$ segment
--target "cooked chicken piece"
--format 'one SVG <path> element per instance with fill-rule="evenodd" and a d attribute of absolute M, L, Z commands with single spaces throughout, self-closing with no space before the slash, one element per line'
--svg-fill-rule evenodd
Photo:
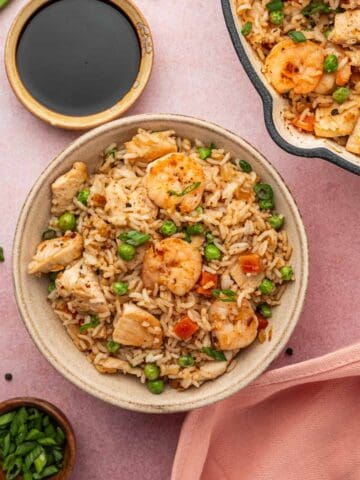
<path fill-rule="evenodd" d="M 73 265 L 65 270 L 63 273 L 59 274 L 56 280 L 56 284 L 57 290 L 60 296 L 67 299 L 72 302 L 72 305 L 75 310 L 80 313 L 93 314 L 109 314 L 110 312 L 107 303 L 96 276 L 88 266 L 81 259 Z"/>
<path fill-rule="evenodd" d="M 134 368 L 126 361 L 113 357 L 109 357 L 100 361 L 95 366 L 100 373 L 115 373 L 119 370 L 124 373 L 128 373 L 138 376 L 136 377 L 141 377 L 142 373 L 142 368 Z"/>
<path fill-rule="evenodd" d="M 158 348 L 162 345 L 163 339 L 163 333 L 159 320 L 148 312 L 130 303 L 128 303 L 123 305 L 123 312 L 119 317 L 113 332 L 113 339 L 117 342 L 123 345 L 133 346 L 143 348 Z"/>
<path fill-rule="evenodd" d="M 360 49 L 357 47 L 353 47 L 353 48 L 348 50 L 347 53 L 348 57 L 349 55 L 351 65 L 354 67 L 360 67 Z"/>
<path fill-rule="evenodd" d="M 329 138 L 348 135 L 352 133 L 360 113 L 358 105 L 353 101 L 349 101 L 340 106 L 320 107 L 317 108 L 315 114 L 315 123 L 314 127 L 316 136 Z M 334 111 L 340 112 L 334 115 Z"/>
<path fill-rule="evenodd" d="M 81 235 L 77 233 L 71 232 L 61 237 L 43 241 L 38 246 L 35 254 L 28 266 L 28 273 L 33 274 L 56 272 L 64 269 L 69 264 L 81 256 L 83 249 L 83 239 Z"/>
<path fill-rule="evenodd" d="M 299 94 L 306 94 L 314 91 L 318 84 L 323 73 L 324 52 L 320 45 L 310 41 L 299 43 L 294 43 L 291 39 L 287 39 L 280 42 L 274 46 L 265 61 L 264 71 L 268 79 L 275 89 L 280 93 L 285 93 L 291 90 Z"/>
<path fill-rule="evenodd" d="M 248 300 L 244 299 L 240 307 L 235 303 L 227 303 L 217 300 L 212 304 L 209 310 L 209 320 L 212 327 L 212 334 L 218 347 L 222 350 L 235 350 L 247 347 L 256 339 L 258 324 L 258 320 Z"/>
<path fill-rule="evenodd" d="M 160 157 L 170 153 L 176 152 L 177 148 L 175 138 L 172 136 L 176 133 L 173 131 L 165 131 L 149 133 L 143 130 L 140 130 L 138 134 L 133 137 L 131 141 L 125 143 L 125 147 L 128 153 L 133 155 L 133 159 L 148 162 L 150 162 Z"/>
<path fill-rule="evenodd" d="M 182 213 L 189 213 L 195 209 L 201 201 L 205 186 L 205 175 L 202 166 L 195 160 L 180 153 L 172 153 L 161 158 L 151 163 L 148 167 L 145 181 L 149 197 L 155 204 L 161 208 L 168 210 L 173 210 L 178 207 Z"/>
<path fill-rule="evenodd" d="M 202 258 L 200 252 L 197 248 L 181 239 L 177 238 L 169 238 L 158 242 L 153 245 L 147 250 L 143 261 L 142 278 L 145 287 L 151 289 L 157 284 L 163 285 L 176 295 L 182 296 L 189 292 L 195 285 L 200 276 L 202 268 Z"/>
<path fill-rule="evenodd" d="M 71 208 L 73 204 L 73 199 L 77 193 L 81 190 L 88 178 L 88 174 L 86 164 L 82 162 L 75 162 L 72 168 L 66 173 L 57 178 L 51 187 L 53 196 L 52 199 L 52 205 L 51 212 L 57 216 L 63 213 Z"/>
<path fill-rule="evenodd" d="M 336 14 L 335 16 L 334 27 L 329 35 L 328 40 L 334 43 L 344 45 L 352 45 L 360 43 L 360 9 L 356 9 L 354 10 L 346 10 L 345 12 Z"/>
<path fill-rule="evenodd" d="M 251 274 L 253 273 L 244 273 L 239 263 L 238 263 L 230 270 L 230 274 L 240 288 L 241 290 L 245 290 L 250 293 L 256 290 L 260 284 L 264 277 L 264 273 Z"/>
<path fill-rule="evenodd" d="M 351 152 L 360 155 L 360 119 L 359 117 L 352 133 L 347 140 L 346 149 Z"/>
<path fill-rule="evenodd" d="M 119 180 L 114 179 L 109 182 L 106 188 L 106 204 L 104 208 L 105 212 L 107 213 L 109 222 L 116 226 L 123 226 L 127 224 L 127 219 L 124 213 L 124 209 L 126 204 L 127 199 L 126 194 L 122 188 Z"/>
<path fill-rule="evenodd" d="M 104 180 L 106 180 L 106 175 L 101 174 L 94 175 L 92 184 L 90 188 L 90 195 L 88 203 L 90 206 L 103 208 L 106 203 L 106 193 L 105 184 Z"/>

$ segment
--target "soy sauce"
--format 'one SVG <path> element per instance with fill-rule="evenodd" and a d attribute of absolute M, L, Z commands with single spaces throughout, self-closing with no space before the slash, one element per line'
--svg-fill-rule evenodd
<path fill-rule="evenodd" d="M 111 107 L 127 93 L 134 83 L 139 70 L 141 50 L 136 30 L 125 14 L 114 5 L 101 0 L 57 0 L 48 4 L 34 14 L 25 26 L 19 41 L 16 60 L 20 77 L 25 87 L 36 100 L 53 111 L 70 116 L 84 116 L 97 113 Z"/>

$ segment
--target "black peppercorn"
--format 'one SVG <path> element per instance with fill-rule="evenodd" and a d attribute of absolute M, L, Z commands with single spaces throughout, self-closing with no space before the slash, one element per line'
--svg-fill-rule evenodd
<path fill-rule="evenodd" d="M 11 373 L 6 373 L 5 376 L 5 380 L 7 381 L 11 381 L 13 377 Z"/>
<path fill-rule="evenodd" d="M 285 352 L 287 355 L 292 356 L 293 354 L 293 349 L 290 347 L 288 347 Z"/>

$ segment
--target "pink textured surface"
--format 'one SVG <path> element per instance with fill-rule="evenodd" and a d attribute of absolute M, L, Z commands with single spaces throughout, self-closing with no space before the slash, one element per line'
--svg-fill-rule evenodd
<path fill-rule="evenodd" d="M 237 133 L 256 146 L 276 166 L 287 182 L 297 200 L 309 236 L 311 264 L 309 290 L 303 314 L 290 343 L 294 350 L 294 357 L 281 356 L 272 366 L 280 366 L 317 356 L 360 340 L 359 308 L 360 288 L 360 240 L 359 231 L 360 179 L 321 160 L 296 158 L 288 155 L 275 145 L 265 130 L 260 100 L 239 63 L 228 36 L 218 0 L 198 0 L 194 2 L 179 0 L 137 0 L 152 27 L 155 45 L 155 62 L 153 74 L 145 93 L 129 114 L 148 112 L 167 112 L 188 114 L 211 120 Z M 8 85 L 3 65 L 0 65 L 0 216 L 1 220 L 0 243 L 5 249 L 6 262 L 0 265 L 0 315 L 2 328 L 0 338 L 0 400 L 19 395 L 31 395 L 46 398 L 61 407 L 72 421 L 79 443 L 79 455 L 74 478 L 78 480 L 118 478 L 139 479 L 168 479 L 183 415 L 149 416 L 129 412 L 111 407 L 79 391 L 59 375 L 38 352 L 28 335 L 17 312 L 12 290 L 10 255 L 14 231 L 20 208 L 30 187 L 49 161 L 78 134 L 52 129 L 35 118 L 20 105 Z M 9 6 L 0 13 L 0 44 L 3 51 L 6 34 L 12 20 L 25 0 L 12 0 Z M 11 384 L 4 381 L 3 374 L 8 371 L 15 375 Z"/>

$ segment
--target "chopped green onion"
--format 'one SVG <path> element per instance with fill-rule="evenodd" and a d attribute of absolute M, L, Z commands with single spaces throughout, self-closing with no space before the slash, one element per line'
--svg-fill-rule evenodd
<path fill-rule="evenodd" d="M 214 289 L 212 290 L 211 291 L 212 295 L 219 300 L 225 302 L 235 302 L 237 294 L 233 291 L 229 289 Z"/>
<path fill-rule="evenodd" d="M 199 155 L 202 160 L 205 160 L 211 156 L 212 152 L 212 150 L 216 148 L 216 147 L 212 142 L 209 147 L 198 147 L 198 149 Z"/>
<path fill-rule="evenodd" d="M 52 280 L 52 282 L 51 280 L 48 286 L 48 290 L 47 288 L 49 294 L 53 292 L 56 288 L 56 284 L 55 281 Z"/>
<path fill-rule="evenodd" d="M 239 166 L 243 172 L 248 173 L 249 173 L 253 170 L 252 169 L 251 165 L 247 161 L 242 159 L 242 160 L 239 161 Z"/>
<path fill-rule="evenodd" d="M 43 240 L 48 240 L 52 239 L 56 237 L 56 231 L 52 229 L 47 229 L 47 230 L 43 232 L 42 237 Z"/>
<path fill-rule="evenodd" d="M 266 7 L 269 12 L 271 12 L 278 11 L 283 9 L 284 7 L 284 3 L 280 0 L 273 0 L 266 4 Z"/>
<path fill-rule="evenodd" d="M 105 157 L 109 157 L 111 154 L 114 158 L 117 151 L 117 147 L 113 147 L 111 148 L 107 148 L 105 151 Z"/>
<path fill-rule="evenodd" d="M 4 8 L 9 2 L 11 0 L 0 0 L 0 9 Z"/>
<path fill-rule="evenodd" d="M 117 238 L 128 244 L 133 246 L 138 247 L 144 244 L 150 240 L 151 236 L 148 234 L 143 233 L 138 231 L 134 230 L 122 233 Z"/>
<path fill-rule="evenodd" d="M 295 43 L 299 43 L 304 42 L 307 40 L 303 32 L 297 31 L 290 31 L 289 33 L 288 31 L 288 35 Z"/>
<path fill-rule="evenodd" d="M 251 33 L 252 29 L 252 22 L 248 21 L 242 27 L 241 32 L 243 36 L 247 36 Z"/>
<path fill-rule="evenodd" d="M 120 344 L 112 340 L 108 341 L 106 346 L 109 353 L 116 354 L 120 348 Z"/>
<path fill-rule="evenodd" d="M 270 22 L 275 25 L 281 25 L 283 22 L 284 18 L 284 14 L 283 12 L 279 10 L 276 10 L 271 12 L 269 18 L 270 18 Z"/>
<path fill-rule="evenodd" d="M 193 192 L 195 190 L 201 185 L 201 182 L 193 182 L 195 183 L 191 184 L 184 189 L 183 191 L 179 192 L 177 192 L 173 190 L 169 190 L 168 193 L 171 196 L 176 196 L 180 197 L 184 196 L 189 193 Z"/>
<path fill-rule="evenodd" d="M 281 214 L 273 214 L 268 218 L 268 222 L 271 226 L 273 228 L 276 230 L 277 230 L 281 229 L 284 224 L 285 217 Z"/>
<path fill-rule="evenodd" d="M 87 323 L 80 326 L 80 333 L 83 333 L 90 329 L 94 328 L 100 324 L 100 320 L 95 316 L 91 316 L 91 321 Z"/>
<path fill-rule="evenodd" d="M 3 426 L 8 424 L 11 423 L 14 418 L 16 414 L 16 412 L 9 412 L 0 416 L 0 427 L 4 427 Z"/>
<path fill-rule="evenodd" d="M 261 183 L 257 183 L 254 187 L 254 190 L 256 195 L 259 200 L 268 200 L 273 198 L 273 191 L 272 187 L 268 184 Z"/>
<path fill-rule="evenodd" d="M 275 205 L 273 199 L 259 200 L 259 206 L 261 210 L 271 210 L 275 208 Z"/>
<path fill-rule="evenodd" d="M 226 361 L 226 358 L 223 352 L 221 351 L 216 350 L 211 347 L 203 347 L 201 351 L 215 360 L 218 361 Z"/>
<path fill-rule="evenodd" d="M 308 5 L 301 10 L 301 12 L 305 17 L 309 17 L 313 15 L 318 13 L 322 14 L 326 14 L 331 13 L 335 11 L 334 9 L 330 8 L 330 6 L 320 1 L 314 0 L 316 1 L 311 1 Z"/>
<path fill-rule="evenodd" d="M 259 312 L 266 318 L 270 318 L 272 316 L 272 312 L 271 308 L 267 302 L 260 304 L 258 308 Z"/>

